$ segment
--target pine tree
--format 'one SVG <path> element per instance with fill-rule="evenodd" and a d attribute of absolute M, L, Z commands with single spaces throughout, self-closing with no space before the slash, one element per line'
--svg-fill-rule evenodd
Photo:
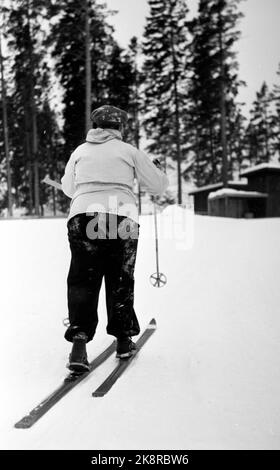
<path fill-rule="evenodd" d="M 274 136 L 274 153 L 279 156 L 278 157 L 279 162 L 280 160 L 280 82 L 279 80 L 279 83 L 274 85 L 272 93 L 272 99 L 274 104 L 274 108 L 275 108 L 273 120 Z M 277 74 L 280 80 L 280 64 L 278 69 Z"/>
<path fill-rule="evenodd" d="M 86 85 L 86 63 L 90 66 L 90 99 L 92 108 L 102 105 L 108 96 L 107 81 L 107 75 L 111 57 L 114 50 L 115 44 L 112 34 L 112 27 L 107 24 L 105 7 L 94 0 L 84 0 L 80 3 L 73 0 L 60 0 L 53 3 L 50 13 L 52 17 L 52 25 L 48 43 L 52 45 L 52 55 L 55 60 L 55 69 L 63 90 L 63 109 L 65 149 L 65 159 L 67 160 L 74 148 L 84 140 L 85 133 Z M 90 43 L 86 35 L 86 15 L 87 15 Z M 90 54 L 86 61 L 86 51 Z"/>
<path fill-rule="evenodd" d="M 261 87 L 260 91 L 256 93 L 256 98 L 253 104 L 253 108 L 250 112 L 250 120 L 246 134 L 248 159 L 251 164 L 256 164 L 269 162 L 274 155 L 274 118 L 271 103 L 272 95 L 268 88 L 267 84 L 264 82 Z"/>
<path fill-rule="evenodd" d="M 28 208 L 28 213 L 33 213 L 42 214 L 46 205 L 51 205 L 53 212 L 66 209 L 65 199 L 45 185 L 39 185 L 39 181 L 47 174 L 53 178 L 60 177 L 70 153 L 84 139 L 86 123 L 90 108 L 111 103 L 128 110 L 132 99 L 134 82 L 133 68 L 127 52 L 119 47 L 112 35 L 113 29 L 106 21 L 107 11 L 105 6 L 99 4 L 94 0 L 78 2 L 71 0 L 53 0 L 47 3 L 43 0 L 12 0 L 6 12 L 6 33 L 10 59 L 9 74 L 10 84 L 7 98 L 11 147 L 11 154 L 16 155 L 12 162 L 13 181 L 16 204 Z M 63 101 L 63 134 L 59 129 L 52 96 L 57 90 Z M 1 160 L 5 161 L 4 152 L 1 151 Z M 52 71 L 56 72 L 56 80 Z"/>
<path fill-rule="evenodd" d="M 178 183 L 178 202 L 182 203 L 181 170 L 181 160 L 186 157 L 182 153 L 182 119 L 184 115 L 186 86 L 185 73 L 186 53 L 188 49 L 188 34 L 187 19 L 188 9 L 184 0 L 149 0 L 150 11 L 145 29 L 143 43 L 144 62 L 143 67 L 143 74 L 145 78 L 144 89 L 144 111 L 146 116 L 143 123 L 149 143 L 148 150 L 152 153 L 166 159 L 168 155 L 177 161 Z"/>
<path fill-rule="evenodd" d="M 194 172 L 196 183 L 200 185 L 216 182 L 222 178 L 226 187 L 233 166 L 230 161 L 230 150 L 234 145 L 232 129 L 232 124 L 237 123 L 240 130 L 240 109 L 236 102 L 236 98 L 239 88 L 242 83 L 238 78 L 238 67 L 234 46 L 240 35 L 237 26 L 238 22 L 242 15 L 238 10 L 239 0 L 200 0 L 198 14 L 191 24 L 193 39 L 191 47 L 191 59 L 189 65 L 191 72 L 191 77 L 188 97 L 190 102 L 189 115 L 189 121 L 192 131 L 192 144 L 196 157 Z M 234 132 L 234 139 L 240 139 Z"/>
<path fill-rule="evenodd" d="M 139 59 L 142 47 L 140 42 L 137 37 L 132 37 L 128 46 L 127 55 L 127 59 L 130 65 L 132 74 L 131 89 L 129 105 L 127 110 L 129 114 L 128 129 L 126 140 L 139 149 L 141 145 L 141 103 L 142 105 L 141 87 L 144 82 L 144 76 L 139 65 Z M 141 198 L 143 193 L 140 185 L 138 182 L 138 206 L 139 212 L 141 215 L 142 207 L 142 202 Z"/>
<path fill-rule="evenodd" d="M 29 214 L 42 214 L 44 210 L 43 205 L 48 202 L 46 187 L 39 182 L 49 170 L 48 165 L 46 138 L 52 139 L 54 146 L 59 145 L 60 140 L 56 116 L 50 105 L 50 96 L 52 91 L 51 74 L 48 64 L 49 59 L 48 52 L 44 46 L 44 38 L 47 32 L 47 17 L 46 2 L 42 0 L 14 0 L 6 3 L 7 7 L 3 9 L 5 38 L 8 49 L 7 71 L 9 79 L 7 102 L 8 106 L 8 121 L 10 148 L 10 153 L 13 157 L 11 163 L 14 201 L 17 206 L 26 208 Z M 53 135 L 48 134 L 55 129 Z"/>
<path fill-rule="evenodd" d="M 247 121 L 245 117 L 242 113 L 241 109 L 234 107 L 232 116 L 230 115 L 228 119 L 228 143 L 229 175 L 234 179 L 240 179 L 240 173 L 245 169 L 246 165 L 247 157 L 245 148 L 246 146 L 246 125 Z"/>
<path fill-rule="evenodd" d="M 112 47 L 111 55 L 108 58 L 108 68 L 105 83 L 106 86 L 104 98 L 114 106 L 116 106 L 126 110 L 129 106 L 131 91 L 133 80 L 133 71 L 124 51 L 116 42 Z"/>
<path fill-rule="evenodd" d="M 11 176 L 10 154 L 9 137 L 8 121 L 7 106 L 7 88 L 6 83 L 4 62 L 4 58 L 2 54 L 2 36 L 0 30 L 0 72 L 1 92 L 1 96 L 2 100 L 1 105 L 1 117 L 3 133 L 3 142 L 4 152 L 5 169 L 7 188 L 7 203 L 9 217 L 13 215 L 12 187 Z"/>
<path fill-rule="evenodd" d="M 38 116 L 41 106 L 41 94 L 46 76 L 47 67 L 42 46 L 43 31 L 41 26 L 45 11 L 45 2 L 41 0 L 13 0 L 6 10 L 6 29 L 7 41 L 11 59 L 11 74 L 13 82 L 11 94 L 11 100 L 13 108 L 13 128 L 11 132 L 14 138 L 13 153 L 17 155 L 17 159 L 12 162 L 12 168 L 15 175 L 15 183 L 19 184 L 16 195 L 20 198 L 16 201 L 28 206 L 30 214 L 35 208 L 35 214 L 40 215 L 40 168 L 39 149 L 40 145 L 38 131 Z M 19 135 L 15 135 L 16 130 Z"/>
<path fill-rule="evenodd" d="M 141 44 L 137 37 L 132 37 L 128 46 L 126 53 L 126 60 L 128 61 L 130 68 L 130 96 L 127 111 L 129 115 L 128 128 L 128 132 L 126 138 L 127 141 L 139 148 L 141 136 L 141 106 L 142 104 L 141 87 L 144 81 L 144 77 L 139 64 L 139 60 L 141 51 Z"/>

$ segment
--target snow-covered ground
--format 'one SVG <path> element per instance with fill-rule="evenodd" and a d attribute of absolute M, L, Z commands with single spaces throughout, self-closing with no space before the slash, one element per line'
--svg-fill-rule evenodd
<path fill-rule="evenodd" d="M 136 273 L 136 308 L 142 328 L 155 316 L 159 328 L 105 398 L 94 398 L 90 395 L 112 369 L 116 361 L 113 356 L 64 398 L 29 430 L 14 429 L 13 425 L 59 385 L 63 379 L 70 346 L 63 338 L 64 330 L 62 320 L 66 315 L 66 278 L 69 262 L 65 219 L 0 221 L 0 302 L 1 328 L 0 355 L 1 359 L 0 444 L 2 449 L 280 449 L 280 282 L 280 219 L 240 220 L 196 216 L 194 223 L 194 244 L 191 248 L 191 217 L 188 221 L 185 237 L 189 238 L 186 244 L 164 237 L 168 220 L 170 229 L 173 212 L 182 209 L 170 208 L 160 216 L 160 269 L 167 275 L 168 283 L 163 289 L 152 288 L 148 278 L 155 270 L 154 241 L 147 235 L 153 224 L 153 216 L 146 216 L 141 219 L 142 238 L 140 242 Z M 102 290 L 99 312 L 100 322 L 97 336 L 88 349 L 90 360 L 112 341 L 105 333 L 105 304 Z M 177 223 L 176 234 L 181 229 Z"/>

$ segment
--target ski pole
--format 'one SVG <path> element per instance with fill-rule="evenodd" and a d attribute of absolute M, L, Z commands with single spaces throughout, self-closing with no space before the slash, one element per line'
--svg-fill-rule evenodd
<path fill-rule="evenodd" d="M 62 190 L 62 186 L 61 183 L 57 182 L 58 181 L 53 180 L 47 176 L 42 180 L 42 182 L 47 184 L 51 186 L 56 188 L 57 189 Z M 62 320 L 65 327 L 69 327 L 70 323 L 69 318 L 67 317 Z"/>
<path fill-rule="evenodd" d="M 62 190 L 62 186 L 61 183 L 58 182 L 49 178 L 47 175 L 42 181 L 42 182 L 54 187 L 57 189 Z"/>
<path fill-rule="evenodd" d="M 156 272 L 151 275 L 150 277 L 150 281 L 154 287 L 158 287 L 158 288 L 162 287 L 167 283 L 167 279 L 165 275 L 159 271 L 159 258 L 158 237 L 158 231 L 157 216 L 157 212 L 156 205 L 153 198 L 152 198 L 153 202 L 154 221 L 155 233 L 155 242 L 156 262 Z"/>

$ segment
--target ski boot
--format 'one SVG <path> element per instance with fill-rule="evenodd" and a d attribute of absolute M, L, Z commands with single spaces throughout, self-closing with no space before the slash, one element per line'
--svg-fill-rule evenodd
<path fill-rule="evenodd" d="M 121 338 L 117 338 L 117 352 L 116 357 L 120 359 L 126 359 L 132 356 L 135 350 L 136 350 L 136 346 L 134 342 L 132 341 L 130 337 L 119 337 Z"/>
<path fill-rule="evenodd" d="M 73 343 L 72 350 L 69 357 L 69 362 L 67 365 L 68 368 L 75 373 L 81 373 L 85 372 L 89 370 L 89 364 L 87 358 L 86 346 L 87 338 L 86 334 L 82 332 L 76 334 L 73 338 Z"/>

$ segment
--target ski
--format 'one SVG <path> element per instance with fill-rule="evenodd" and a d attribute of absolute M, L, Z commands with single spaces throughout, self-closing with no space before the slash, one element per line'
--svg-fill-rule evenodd
<path fill-rule="evenodd" d="M 132 353 L 134 354 L 127 359 L 120 359 L 118 364 L 109 376 L 105 380 L 92 394 L 93 397 L 103 397 L 112 387 L 118 379 L 124 372 L 143 346 L 156 330 L 156 323 L 155 319 L 152 319 L 147 327 L 139 339 L 136 343 L 137 349 Z"/>
<path fill-rule="evenodd" d="M 112 355 L 116 348 L 116 344 L 115 341 L 108 347 L 89 364 L 90 370 L 85 372 L 81 374 L 70 373 L 64 380 L 62 384 L 52 393 L 48 396 L 27 415 L 25 416 L 13 426 L 16 428 L 26 429 L 31 427 L 57 403 L 62 398 L 71 390 L 78 384 L 83 380 L 94 370 L 98 367 L 108 358 Z"/>

